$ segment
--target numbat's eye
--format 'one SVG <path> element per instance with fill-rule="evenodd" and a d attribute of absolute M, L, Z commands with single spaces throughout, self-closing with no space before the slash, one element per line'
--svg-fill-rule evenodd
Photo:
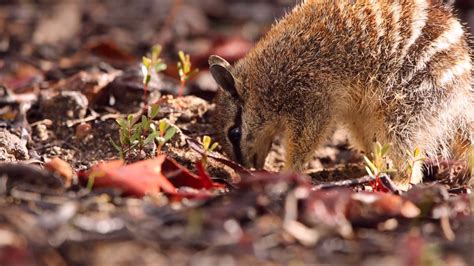
<path fill-rule="evenodd" d="M 236 144 L 240 142 L 241 136 L 241 128 L 236 126 L 229 128 L 228 136 L 229 140 L 234 144 Z"/>

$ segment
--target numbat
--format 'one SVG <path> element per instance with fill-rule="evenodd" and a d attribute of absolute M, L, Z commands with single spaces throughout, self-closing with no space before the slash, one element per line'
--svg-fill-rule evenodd
<path fill-rule="evenodd" d="M 355 147 L 368 153 L 372 152 L 374 140 L 393 145 L 390 156 L 399 173 L 393 180 L 403 187 L 407 187 L 409 183 L 420 183 L 422 178 L 422 163 L 416 164 L 410 177 L 403 173 L 407 157 L 406 152 L 419 148 L 425 155 L 433 158 L 440 155 L 446 158 L 453 156 L 452 144 L 458 139 L 472 142 L 474 123 L 474 93 L 471 85 L 471 64 L 467 33 L 448 7 L 431 0 L 343 0 L 339 1 L 307 0 L 296 7 L 272 28 L 248 55 L 232 66 L 219 56 L 211 56 L 209 60 L 211 73 L 220 87 L 215 100 L 216 106 L 215 124 L 224 151 L 234 159 L 249 167 L 262 168 L 274 136 L 284 130 L 286 143 L 286 168 L 301 171 L 314 150 L 333 133 L 337 125 L 343 125 L 351 135 L 350 140 Z"/>

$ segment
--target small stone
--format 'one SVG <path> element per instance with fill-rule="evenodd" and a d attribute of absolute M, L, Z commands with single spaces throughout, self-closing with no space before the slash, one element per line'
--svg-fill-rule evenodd
<path fill-rule="evenodd" d="M 26 147 L 26 142 L 21 140 L 19 137 L 11 133 L 5 128 L 0 128 L 0 161 L 7 162 L 13 162 L 21 160 L 25 160 L 29 159 L 28 150 Z"/>

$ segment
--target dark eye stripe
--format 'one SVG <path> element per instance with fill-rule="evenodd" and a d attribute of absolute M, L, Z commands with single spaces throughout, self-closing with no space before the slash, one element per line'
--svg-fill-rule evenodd
<path fill-rule="evenodd" d="M 244 162 L 243 161 L 243 159 L 240 142 L 241 141 L 237 142 L 238 143 L 231 142 L 233 146 L 233 150 L 236 160 L 240 163 Z M 236 115 L 236 116 L 234 119 L 234 123 L 233 127 L 237 127 L 241 128 L 242 124 L 242 108 L 240 107 L 239 106 Z"/>

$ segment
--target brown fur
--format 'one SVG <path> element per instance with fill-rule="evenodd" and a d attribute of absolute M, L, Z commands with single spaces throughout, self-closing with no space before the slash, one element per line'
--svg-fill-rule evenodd
<path fill-rule="evenodd" d="M 474 121 L 474 95 L 471 85 L 471 63 L 466 35 L 448 8 L 425 0 L 371 0 L 337 1 L 308 0 L 298 6 L 274 26 L 249 54 L 232 67 L 219 57 L 210 57 L 211 71 L 221 87 L 215 100 L 217 107 L 215 122 L 223 148 L 234 160 L 236 149 L 241 153 L 241 164 L 262 168 L 272 140 L 277 132 L 286 131 L 287 151 L 286 166 L 291 169 L 303 170 L 304 164 L 312 153 L 333 131 L 338 124 L 349 129 L 353 146 L 370 153 L 374 140 L 384 143 L 392 143 L 394 147 L 391 156 L 397 168 L 404 169 L 406 150 L 413 151 L 417 146 L 428 156 L 442 155 L 449 158 L 451 152 L 450 145 L 458 133 L 465 139 L 472 138 Z M 237 146 L 229 142 L 227 131 L 237 123 L 241 123 L 242 137 Z M 421 182 L 421 165 L 417 166 L 411 177 L 398 176 L 396 181 L 400 184 Z M 231 95 L 222 73 L 230 73 L 236 94 Z"/>

